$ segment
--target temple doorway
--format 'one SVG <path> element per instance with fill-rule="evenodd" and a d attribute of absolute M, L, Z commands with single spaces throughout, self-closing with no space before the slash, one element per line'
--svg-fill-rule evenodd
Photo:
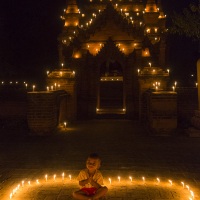
<path fill-rule="evenodd" d="M 124 114 L 125 114 L 124 98 L 123 79 L 123 69 L 121 65 L 118 61 L 112 60 L 108 60 L 104 62 L 103 62 L 100 67 L 100 77 L 98 95 L 97 110 L 97 114 L 107 113 Z"/>

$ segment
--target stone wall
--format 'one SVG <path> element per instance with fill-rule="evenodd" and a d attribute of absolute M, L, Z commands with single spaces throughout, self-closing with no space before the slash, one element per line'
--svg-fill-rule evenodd
<path fill-rule="evenodd" d="M 169 135 L 173 133 L 176 129 L 177 127 L 177 93 L 175 92 L 169 92 L 165 91 L 159 92 L 152 92 L 150 91 L 145 93 L 147 94 L 145 95 L 147 104 L 146 107 L 147 111 L 146 116 L 147 120 L 146 122 L 147 126 L 152 133 L 154 134 L 165 135 Z"/>
<path fill-rule="evenodd" d="M 195 114 L 195 110 L 198 110 L 198 93 L 197 88 L 193 87 L 195 88 L 180 87 L 182 88 L 176 88 L 177 93 L 178 117 L 179 125 L 185 127 L 190 126 L 191 119 Z"/>
<path fill-rule="evenodd" d="M 44 92 L 29 92 L 28 95 L 28 115 L 27 115 L 29 130 L 30 128 L 30 133 L 33 134 L 42 135 L 49 134 L 55 131 L 59 124 L 59 120 L 63 120 L 63 118 L 67 116 L 64 114 L 67 110 L 62 110 L 60 109 L 65 107 L 67 106 L 63 103 L 68 101 L 67 100 L 67 95 L 65 91 L 59 90 L 58 91 Z"/>

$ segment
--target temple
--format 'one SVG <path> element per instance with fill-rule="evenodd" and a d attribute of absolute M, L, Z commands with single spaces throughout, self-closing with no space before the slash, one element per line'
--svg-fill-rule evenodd
<path fill-rule="evenodd" d="M 59 63 L 59 67 L 48 74 L 47 81 L 49 86 L 57 84 L 59 88 L 68 92 L 70 105 L 71 114 L 78 118 L 93 118 L 102 114 L 118 114 L 131 119 L 139 119 L 143 112 L 142 99 L 143 92 L 149 89 L 153 89 L 156 91 L 166 90 L 169 72 L 165 67 L 166 33 L 167 31 L 165 25 L 166 17 L 162 10 L 161 1 L 149 0 L 145 3 L 141 0 L 85 0 L 84 4 L 78 5 L 76 0 L 68 0 L 66 7 L 61 18 L 64 22 L 62 31 L 58 38 Z"/>

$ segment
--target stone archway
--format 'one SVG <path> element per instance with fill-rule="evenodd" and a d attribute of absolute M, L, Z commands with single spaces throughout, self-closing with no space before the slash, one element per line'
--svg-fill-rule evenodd
<path fill-rule="evenodd" d="M 99 84 L 97 102 L 97 114 L 106 113 L 104 114 L 115 113 L 120 113 L 120 114 L 124 113 L 124 93 L 123 72 L 123 68 L 121 64 L 117 60 L 107 59 L 107 60 L 103 62 L 100 66 L 100 71 Z"/>

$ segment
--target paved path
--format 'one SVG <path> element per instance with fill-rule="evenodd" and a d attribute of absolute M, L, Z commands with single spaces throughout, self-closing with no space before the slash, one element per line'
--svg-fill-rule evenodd
<path fill-rule="evenodd" d="M 45 137 L 29 136 L 25 133 L 21 133 L 17 131 L 7 132 L 1 133 L 0 140 L 0 200 L 8 200 L 9 196 L 18 185 L 21 185 L 12 199 L 17 200 L 54 200 L 71 199 L 71 192 L 78 188 L 75 179 L 80 169 L 84 168 L 85 160 L 88 154 L 92 152 L 98 152 L 102 158 L 102 164 L 101 169 L 105 179 L 105 183 L 109 188 L 108 199 L 113 200 L 165 200 L 169 199 L 180 200 L 188 199 L 192 197 L 191 190 L 195 195 L 195 199 L 200 199 L 200 159 L 200 138 L 190 138 L 180 133 L 175 136 L 167 137 L 150 136 L 141 125 L 137 122 L 126 120 L 94 120 L 79 122 L 72 124 L 65 130 L 60 130 L 60 132 L 52 136 Z M 48 174 L 47 183 L 45 180 L 45 174 Z M 62 175 L 63 171 L 65 173 L 64 182 Z M 73 180 L 68 179 L 70 174 Z M 110 185 L 109 177 L 112 180 Z M 141 179 L 145 176 L 145 180 Z M 181 183 L 184 182 L 184 187 Z M 172 184 L 168 181 L 171 180 Z"/>

